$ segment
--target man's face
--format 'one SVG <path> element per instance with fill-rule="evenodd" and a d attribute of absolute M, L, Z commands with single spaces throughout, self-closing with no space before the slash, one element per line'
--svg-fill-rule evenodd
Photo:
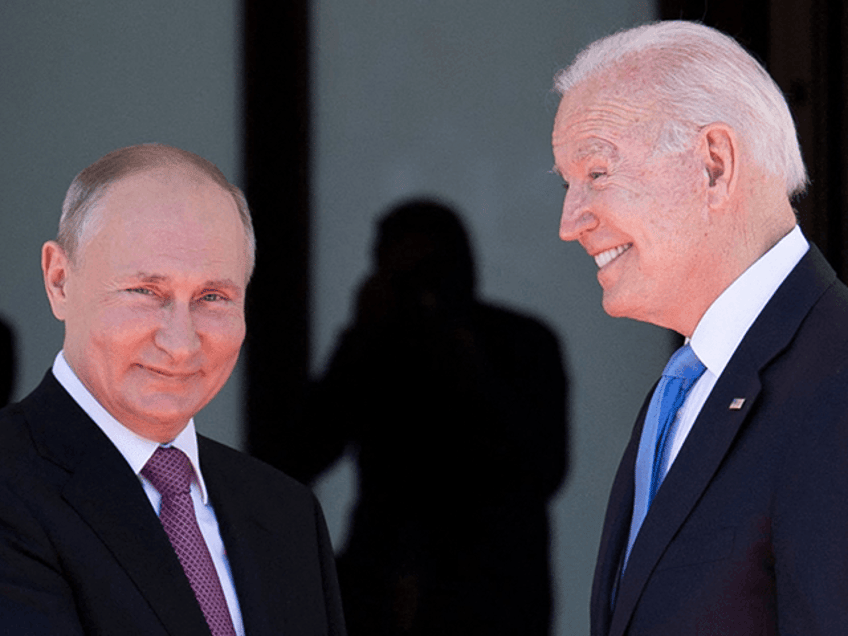
<path fill-rule="evenodd" d="M 44 261 L 46 283 L 55 315 L 66 324 L 64 350 L 67 361 L 95 398 L 118 420 L 143 437 L 162 442 L 171 440 L 203 406 L 217 394 L 235 365 L 245 333 L 244 307 L 247 273 L 245 232 L 231 195 L 187 167 L 132 175 L 111 186 L 93 213 L 104 215 L 93 236 L 82 243 L 74 265 L 69 263 L 56 243 L 45 244 Z"/>
<path fill-rule="evenodd" d="M 555 119 L 552 141 L 556 169 L 567 183 L 560 230 L 562 240 L 577 240 L 598 264 L 598 279 L 603 289 L 603 307 L 611 316 L 624 316 L 683 331 L 690 321 L 684 314 L 703 291 L 698 286 L 711 256 L 698 240 L 702 224 L 707 221 L 703 203 L 703 188 L 706 177 L 694 151 L 660 154 L 654 148 L 661 124 L 645 102 L 629 98 L 625 91 L 608 88 L 609 82 L 589 81 L 569 92 L 562 100 Z"/>

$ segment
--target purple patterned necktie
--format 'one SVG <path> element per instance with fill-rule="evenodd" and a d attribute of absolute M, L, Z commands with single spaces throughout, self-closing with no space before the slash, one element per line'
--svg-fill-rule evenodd
<path fill-rule="evenodd" d="M 161 495 L 160 520 L 186 574 L 213 636 L 236 636 L 226 601 L 215 567 L 198 525 L 190 492 L 191 481 L 194 474 L 190 461 L 183 452 L 173 447 L 159 446 L 141 472 Z"/>

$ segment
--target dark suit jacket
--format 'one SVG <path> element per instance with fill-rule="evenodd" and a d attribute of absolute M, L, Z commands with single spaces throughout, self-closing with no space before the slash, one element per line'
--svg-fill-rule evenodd
<path fill-rule="evenodd" d="M 210 632 L 170 543 L 136 476 L 118 450 L 49 373 L 38 388 L 24 400 L 0 412 L 0 634 L 39 636 L 101 635 L 108 636 L 209 636 Z M 266 465 L 201 436 L 199 443 L 200 462 L 227 551 L 248 636 L 344 635 L 332 550 L 318 503 L 307 489 Z"/>
<path fill-rule="evenodd" d="M 746 335 L 712 391 L 654 501 L 637 538 L 612 611 L 611 592 L 627 537 L 632 509 L 635 459 L 647 404 L 643 408 L 614 482 L 603 531 L 593 588 L 591 614 L 593 636 L 773 635 L 848 635 L 848 292 L 814 246 L 785 280 Z M 728 408 L 735 397 L 746 400 L 740 410 Z"/>

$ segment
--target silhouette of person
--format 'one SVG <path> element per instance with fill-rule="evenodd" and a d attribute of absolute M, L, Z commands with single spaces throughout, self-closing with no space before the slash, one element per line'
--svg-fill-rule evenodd
<path fill-rule="evenodd" d="M 0 409 L 8 404 L 11 398 L 12 392 L 14 388 L 15 372 L 15 365 L 14 340 L 13 333 L 10 326 L 8 326 L 4 320 L 0 319 Z"/>
<path fill-rule="evenodd" d="M 566 382 L 557 338 L 537 320 L 475 300 L 474 264 L 467 234 L 455 212 L 433 200 L 413 200 L 397 206 L 381 220 L 374 251 L 374 271 L 359 289 L 355 322 L 343 334 L 325 376 L 314 386 L 307 424 L 298 432 L 300 439 L 289 446 L 285 469 L 308 481 L 335 460 L 351 442 L 356 451 L 360 490 L 347 549 L 337 563 L 350 636 L 413 635 L 547 635 L 551 610 L 546 504 L 563 480 L 566 467 Z"/>

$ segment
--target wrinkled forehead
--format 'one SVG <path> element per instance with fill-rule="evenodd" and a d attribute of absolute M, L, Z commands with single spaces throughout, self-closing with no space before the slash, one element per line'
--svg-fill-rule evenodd
<path fill-rule="evenodd" d="M 637 64 L 635 57 L 632 63 L 622 63 L 599 72 L 579 82 L 562 96 L 555 119 L 552 139 L 555 146 L 592 136 L 599 136 L 614 144 L 619 140 L 642 142 L 655 140 L 657 135 L 671 115 L 670 109 L 660 98 L 653 80 L 650 61 L 644 59 L 645 65 Z"/>
<path fill-rule="evenodd" d="M 583 80 L 574 86 L 562 96 L 557 114 L 557 119 L 567 119 L 584 112 L 599 112 L 627 119 L 623 123 L 637 123 L 663 116 L 665 109 L 657 94 L 656 86 L 650 68 L 642 68 L 635 64 L 624 63 L 597 73 Z"/>
<path fill-rule="evenodd" d="M 562 97 L 555 119 L 552 134 L 553 149 L 567 152 L 569 159 L 578 160 L 588 155 L 605 155 L 612 159 L 616 158 L 621 144 L 645 141 L 654 138 L 663 120 L 653 103 L 631 98 L 628 93 L 608 90 L 604 87 L 577 87 Z"/>

